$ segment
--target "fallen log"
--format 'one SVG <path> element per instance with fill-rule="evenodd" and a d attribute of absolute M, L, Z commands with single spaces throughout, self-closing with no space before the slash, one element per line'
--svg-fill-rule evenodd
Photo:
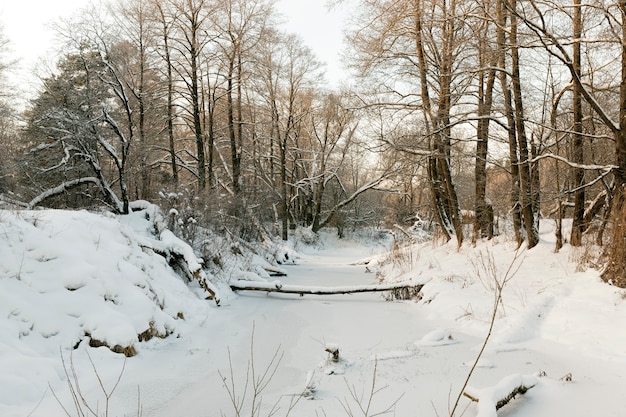
<path fill-rule="evenodd" d="M 538 383 L 537 377 L 533 375 L 520 375 L 516 374 L 503 379 L 495 386 L 483 389 L 475 389 L 468 386 L 462 394 L 472 401 L 478 403 L 478 413 L 476 417 L 493 417 L 497 416 L 496 411 L 503 407 L 519 394 L 524 394 Z"/>
<path fill-rule="evenodd" d="M 235 280 L 230 282 L 230 288 L 234 291 L 250 291 L 273 292 L 289 294 L 308 295 L 333 295 L 372 292 L 378 292 L 391 291 L 401 289 L 411 289 L 416 293 L 420 291 L 424 284 L 417 284 L 413 282 L 403 282 L 388 284 L 375 284 L 356 286 L 340 286 L 326 287 L 308 286 L 286 285 L 276 281 L 272 282 L 249 281 L 241 280 Z"/>

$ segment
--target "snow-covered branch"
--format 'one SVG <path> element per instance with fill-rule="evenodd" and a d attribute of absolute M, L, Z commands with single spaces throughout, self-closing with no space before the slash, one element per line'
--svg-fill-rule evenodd
<path fill-rule="evenodd" d="M 539 381 L 538 377 L 531 375 L 525 375 L 515 374 L 504 378 L 496 385 L 488 388 L 478 389 L 467 386 L 463 395 L 473 401 L 478 403 L 478 412 L 476 417 L 497 417 L 497 411 L 513 399 L 519 394 L 524 394 L 530 389 L 537 385 Z"/>
<path fill-rule="evenodd" d="M 341 209 L 354 201 L 358 196 L 367 191 L 374 188 L 382 182 L 388 177 L 389 173 L 385 172 L 380 176 L 375 179 L 370 181 L 362 186 L 345 199 L 339 202 L 333 206 L 324 220 L 320 222 L 318 230 L 324 227 L 330 222 L 335 214 Z M 314 230 L 315 233 L 317 230 Z"/>
<path fill-rule="evenodd" d="M 74 187 L 90 183 L 100 186 L 100 182 L 97 178 L 93 177 L 84 177 L 64 182 L 56 187 L 46 190 L 31 200 L 27 205 L 30 210 L 45 200 L 54 196 L 62 193 Z"/>
<path fill-rule="evenodd" d="M 540 155 L 530 159 L 530 163 L 536 162 L 542 159 L 549 158 L 555 159 L 564 163 L 573 168 L 588 170 L 611 171 L 618 168 L 618 166 L 609 164 L 605 165 L 585 164 L 580 164 L 569 161 L 567 158 L 557 155 L 550 153 L 545 153 L 547 154 Z"/>

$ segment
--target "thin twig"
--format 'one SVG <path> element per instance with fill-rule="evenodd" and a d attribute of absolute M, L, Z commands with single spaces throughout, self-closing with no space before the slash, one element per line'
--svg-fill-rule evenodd
<path fill-rule="evenodd" d="M 492 333 L 495 323 L 497 317 L 498 307 L 502 301 L 502 293 L 505 285 L 519 270 L 521 263 L 516 263 L 521 253 L 518 249 L 507 269 L 502 280 L 498 282 L 497 275 L 497 271 L 495 267 L 495 262 L 492 254 L 488 260 L 489 265 L 484 265 L 486 272 L 488 267 L 493 276 L 496 285 L 494 297 L 494 303 L 489 328 L 479 352 L 470 369 L 462 387 L 459 392 L 454 405 L 450 413 L 450 417 L 454 417 L 457 408 L 470 379 L 478 364 L 485 350 Z M 515 270 L 512 269 L 515 265 Z"/>

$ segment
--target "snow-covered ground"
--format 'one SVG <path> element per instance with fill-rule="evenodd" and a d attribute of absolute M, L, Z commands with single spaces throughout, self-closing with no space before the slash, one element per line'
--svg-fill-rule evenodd
<path fill-rule="evenodd" d="M 482 408 L 462 397 L 456 416 L 494 415 L 487 405 L 520 381 L 536 386 L 498 411 L 499 416 L 626 416 L 623 393 L 626 382 L 626 305 L 624 291 L 602 283 L 596 270 L 578 271 L 585 251 L 567 247 L 555 255 L 550 224 L 545 223 L 539 248 L 516 253 L 512 243 L 501 237 L 474 247 L 425 243 L 397 251 L 385 261 L 379 254 L 391 248 L 377 239 L 339 240 L 325 233 L 317 246 L 297 245 L 300 257 L 295 264 L 282 266 L 289 276 L 279 278 L 284 285 L 343 286 L 377 283 L 382 276 L 391 281 L 413 280 L 424 284 L 421 300 L 387 302 L 377 293 L 345 295 L 306 296 L 244 292 L 232 294 L 221 284 L 221 307 L 204 299 L 206 294 L 195 285 L 187 286 L 152 248 L 164 246 L 142 210 L 126 218 L 62 211 L 6 212 L 0 213 L 0 416 L 65 416 L 61 403 L 71 415 L 77 415 L 66 376 L 99 415 L 119 416 L 236 416 L 229 392 L 244 409 L 257 404 L 260 416 L 268 416 L 273 406 L 281 407 L 276 416 L 285 416 L 291 403 L 293 417 L 374 415 L 391 407 L 398 417 L 447 416 L 477 356 L 489 328 L 494 302 L 494 279 L 506 280 L 492 336 L 469 383 L 468 392 L 482 399 Z M 137 355 L 127 359 L 105 347 L 89 347 L 89 338 L 134 347 Z M 140 342 L 137 335 L 149 329 L 163 336 Z M 121 372 L 121 379 L 107 403 L 103 391 L 111 392 Z M 327 350 L 339 349 L 339 360 L 334 362 Z M 263 388 L 255 398 L 252 388 Z"/>

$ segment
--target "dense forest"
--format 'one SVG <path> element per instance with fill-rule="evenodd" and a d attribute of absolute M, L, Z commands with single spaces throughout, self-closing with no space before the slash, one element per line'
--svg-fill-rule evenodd
<path fill-rule="evenodd" d="M 626 3 L 597 0 L 590 3 L 528 0 L 351 0 L 355 6 L 345 29 L 348 49 L 345 54 L 354 81 L 343 87 L 331 88 L 324 77 L 323 66 L 298 36 L 279 30 L 281 17 L 271 0 L 134 0 L 89 7 L 68 20 L 56 22 L 62 51 L 55 68 L 42 75 L 37 92 L 25 109 L 18 105 L 8 76 L 10 39 L 0 35 L 0 137 L 5 155 L 0 161 L 0 190 L 4 203 L 19 207 L 85 208 L 127 213 L 132 200 L 148 200 L 178 211 L 182 221 L 199 221 L 251 241 L 274 235 L 286 240 L 294 227 L 336 227 L 340 235 L 346 227 L 408 225 L 418 220 L 431 224 L 442 238 L 464 245 L 510 229 L 519 246 L 534 247 L 538 242 L 539 219 L 555 219 L 558 251 L 562 244 L 603 246 L 604 279 L 625 287 L 626 243 Z M 563 219 L 571 220 L 571 228 L 562 229 Z"/>

